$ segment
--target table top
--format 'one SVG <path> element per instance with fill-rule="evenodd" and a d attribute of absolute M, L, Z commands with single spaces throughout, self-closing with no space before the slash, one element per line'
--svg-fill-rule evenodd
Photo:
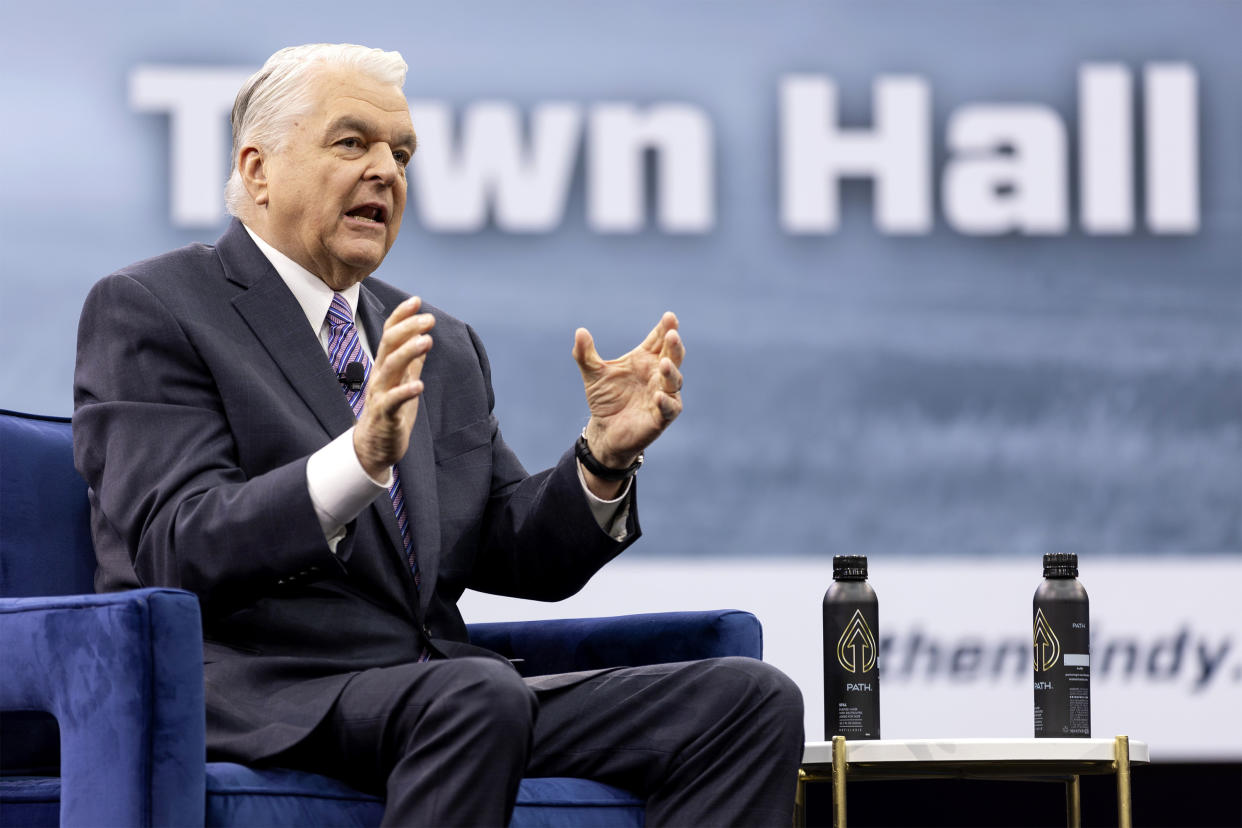
<path fill-rule="evenodd" d="M 1020 764 L 1113 762 L 1115 740 L 1111 738 L 1029 738 L 1025 739 L 968 739 L 846 740 L 846 762 L 852 765 L 917 764 L 1011 763 Z M 832 743 L 828 741 L 805 743 L 803 766 L 832 765 Z M 1149 762 L 1149 751 L 1146 742 L 1129 739 L 1130 763 L 1144 764 Z"/>

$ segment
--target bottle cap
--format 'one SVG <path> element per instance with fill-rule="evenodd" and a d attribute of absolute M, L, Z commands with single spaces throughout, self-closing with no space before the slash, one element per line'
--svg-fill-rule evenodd
<path fill-rule="evenodd" d="M 1078 574 L 1078 559 L 1076 553 L 1046 553 L 1043 557 L 1043 563 L 1044 577 L 1076 578 Z"/>
<path fill-rule="evenodd" d="M 868 573 L 868 567 L 866 555 L 838 555 L 833 557 L 833 580 L 866 580 Z"/>

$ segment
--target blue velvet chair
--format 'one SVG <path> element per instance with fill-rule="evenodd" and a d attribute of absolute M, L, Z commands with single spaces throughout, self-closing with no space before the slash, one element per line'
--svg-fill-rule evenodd
<path fill-rule="evenodd" d="M 189 825 L 254 826 L 371 826 L 380 823 L 383 802 L 327 777 L 296 771 L 205 761 L 201 626 L 196 598 L 189 592 L 159 587 L 104 595 L 92 594 L 94 561 L 89 532 L 86 486 L 73 468 L 69 420 L 0 411 L 0 774 L 0 826 L 138 826 Z M 478 624 L 470 627 L 472 641 L 525 662 L 530 675 L 616 665 L 655 663 L 730 655 L 761 657 L 761 629 L 751 613 L 725 610 L 538 622 Z M 585 779 L 524 779 L 512 826 L 642 826 L 643 802 L 627 791 Z"/>

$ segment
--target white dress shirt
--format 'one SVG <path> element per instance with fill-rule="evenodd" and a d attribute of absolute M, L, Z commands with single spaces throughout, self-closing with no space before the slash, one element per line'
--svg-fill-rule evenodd
<path fill-rule="evenodd" d="M 383 481 L 368 476 L 356 455 L 353 444 L 353 427 L 310 456 L 306 470 L 308 491 L 325 537 L 333 553 L 346 534 L 346 526 L 381 493 L 386 494 L 392 483 L 391 468 Z M 267 243 L 247 226 L 247 232 L 292 292 L 327 354 L 330 332 L 326 317 L 335 292 L 319 278 Z M 578 476 L 593 516 L 601 528 L 617 541 L 623 540 L 627 533 L 629 480 L 617 498 L 609 500 L 598 499 L 587 487 L 580 463 Z M 356 283 L 342 292 L 356 320 L 360 285 Z M 363 326 L 356 325 L 361 346 L 373 361 L 373 352 Z"/>

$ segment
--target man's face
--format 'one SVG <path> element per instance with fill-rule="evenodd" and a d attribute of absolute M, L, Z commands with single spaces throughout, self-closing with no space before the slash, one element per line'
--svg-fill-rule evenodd
<path fill-rule="evenodd" d="M 264 239 L 338 291 L 363 279 L 378 267 L 398 235 L 407 193 L 406 167 L 414 151 L 416 141 L 406 100 L 398 87 L 377 82 L 357 70 L 341 67 L 324 67 L 312 82 L 312 106 L 306 115 L 297 119 L 287 133 L 281 151 L 264 155 L 263 170 L 266 177 L 266 216 L 255 229 Z"/>

